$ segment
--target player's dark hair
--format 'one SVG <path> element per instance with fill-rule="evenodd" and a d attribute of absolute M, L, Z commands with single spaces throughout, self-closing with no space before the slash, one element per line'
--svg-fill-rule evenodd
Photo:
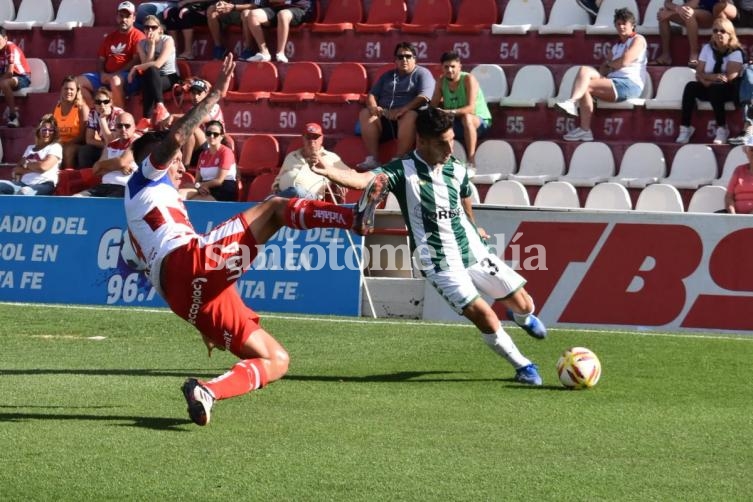
<path fill-rule="evenodd" d="M 621 8 L 615 10 L 614 15 L 613 22 L 616 23 L 619 21 L 625 22 L 629 22 L 635 26 L 636 22 L 636 18 L 634 14 L 627 8 Z"/>
<path fill-rule="evenodd" d="M 416 131 L 418 135 L 423 138 L 438 138 L 448 130 L 452 128 L 454 119 L 451 115 L 436 107 L 429 106 L 419 110 L 416 121 Z"/>
<path fill-rule="evenodd" d="M 225 134 L 224 123 L 218 120 L 210 120 L 204 125 L 204 129 L 206 130 L 211 126 L 215 126 L 219 127 L 220 131 L 220 133 L 224 135 Z"/>
<path fill-rule="evenodd" d="M 459 54 L 453 51 L 449 51 L 443 53 L 440 58 L 440 63 L 444 63 L 450 61 L 460 61 L 460 58 L 461 59 Z"/>
<path fill-rule="evenodd" d="M 168 131 L 151 131 L 146 133 L 132 143 L 131 148 L 136 164 L 140 165 L 143 160 L 155 149 L 157 145 L 161 143 L 167 135 Z"/>
<path fill-rule="evenodd" d="M 1 26 L 0 27 L 0 36 L 7 38 L 7 33 L 5 28 Z"/>

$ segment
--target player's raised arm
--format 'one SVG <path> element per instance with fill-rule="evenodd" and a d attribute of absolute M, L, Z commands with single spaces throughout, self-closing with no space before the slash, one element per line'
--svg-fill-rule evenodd
<path fill-rule="evenodd" d="M 371 172 L 359 172 L 349 169 L 339 169 L 320 157 L 317 163 L 310 167 L 316 173 L 326 177 L 333 182 L 344 187 L 356 189 L 364 189 L 375 175 Z"/>
<path fill-rule="evenodd" d="M 152 157 L 155 165 L 161 166 L 166 164 L 174 158 L 176 153 L 201 123 L 211 107 L 218 102 L 221 97 L 221 90 L 226 87 L 235 69 L 235 64 L 232 53 L 228 53 L 223 61 L 220 73 L 214 86 L 204 99 L 173 124 L 167 136 L 153 152 Z"/>

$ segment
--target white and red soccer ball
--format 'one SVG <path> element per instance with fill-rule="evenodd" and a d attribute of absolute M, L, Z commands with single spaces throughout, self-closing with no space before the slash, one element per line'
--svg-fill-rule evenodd
<path fill-rule="evenodd" d="M 601 364 L 597 356 L 589 349 L 582 347 L 573 347 L 564 351 L 557 363 L 556 367 L 557 373 L 561 383 L 568 388 L 577 389 L 590 388 L 596 385 L 601 375 Z"/>

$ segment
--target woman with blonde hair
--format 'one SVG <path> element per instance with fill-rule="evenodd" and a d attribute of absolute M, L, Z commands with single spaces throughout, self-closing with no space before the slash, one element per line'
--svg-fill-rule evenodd
<path fill-rule="evenodd" d="M 64 78 L 60 90 L 60 98 L 52 112 L 58 126 L 59 140 L 63 149 L 62 168 L 76 168 L 78 148 L 85 142 L 86 126 L 89 109 L 83 99 L 80 88 L 75 76 L 69 75 Z"/>
<path fill-rule="evenodd" d="M 62 157 L 62 147 L 58 141 L 59 137 L 57 124 L 53 114 L 46 114 L 40 120 L 35 130 L 35 143 L 27 147 L 22 157 L 12 171 L 12 180 L 0 180 L 0 195 L 52 195 L 58 180 L 58 175 Z"/>
<path fill-rule="evenodd" d="M 696 80 L 686 84 L 683 93 L 680 132 L 675 142 L 683 144 L 688 143 L 696 129 L 691 126 L 692 113 L 697 99 L 711 103 L 716 123 L 716 131 L 713 143 L 720 145 L 726 143 L 729 137 L 729 131 L 726 125 L 726 117 L 725 102 L 738 102 L 738 87 L 745 57 L 732 22 L 725 18 L 719 17 L 713 21 L 711 40 L 701 50 L 696 71 Z"/>

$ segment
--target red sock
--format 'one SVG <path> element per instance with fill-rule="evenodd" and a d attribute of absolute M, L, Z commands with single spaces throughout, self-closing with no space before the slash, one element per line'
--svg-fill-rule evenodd
<path fill-rule="evenodd" d="M 352 208 L 341 206 L 328 202 L 316 200 L 292 198 L 289 201 L 285 215 L 285 225 L 292 228 L 298 229 L 321 228 L 341 228 L 350 229 L 353 224 L 353 212 Z"/>
<path fill-rule="evenodd" d="M 262 387 L 267 384 L 267 376 L 261 359 L 247 359 L 237 363 L 227 372 L 202 385 L 211 391 L 215 398 L 219 400 L 233 397 L 244 394 Z"/>

